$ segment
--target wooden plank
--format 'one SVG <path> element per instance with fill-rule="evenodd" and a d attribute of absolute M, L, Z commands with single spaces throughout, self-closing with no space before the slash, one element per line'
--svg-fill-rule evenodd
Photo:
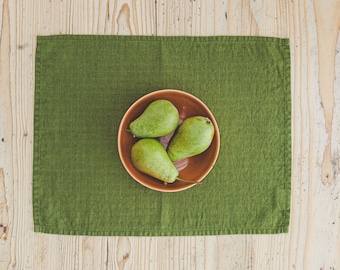
<path fill-rule="evenodd" d="M 0 27 L 0 259 L 0 269 L 6 269 L 12 266 L 12 261 L 11 255 L 13 231 L 12 232 L 14 211 L 13 208 L 14 200 L 13 195 L 14 171 L 16 163 L 14 155 L 15 148 L 12 135 L 15 130 L 13 118 L 12 112 L 13 110 L 12 84 L 13 80 L 13 72 L 15 68 L 13 65 L 13 54 L 11 51 L 11 35 L 13 28 L 11 24 L 13 14 L 11 12 L 9 0 L 5 0 L 0 2 L 1 6 L 0 12 L 1 16 Z"/>

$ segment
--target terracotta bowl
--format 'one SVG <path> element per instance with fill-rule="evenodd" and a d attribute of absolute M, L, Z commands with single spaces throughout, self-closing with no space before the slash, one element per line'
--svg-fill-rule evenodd
<path fill-rule="evenodd" d="M 153 190 L 165 192 L 175 192 L 185 190 L 196 185 L 196 184 L 179 181 L 165 185 L 162 181 L 158 180 L 139 171 L 133 166 L 131 159 L 131 146 L 139 139 L 134 137 L 128 130 L 129 124 L 140 115 L 151 102 L 158 99 L 166 99 L 170 101 L 175 105 L 179 112 L 181 120 L 193 116 L 199 115 L 207 117 L 213 122 L 215 129 L 215 134 L 211 145 L 206 151 L 193 157 L 188 158 L 185 168 L 179 170 L 179 177 L 183 179 L 202 181 L 207 175 L 213 167 L 217 159 L 220 145 L 220 136 L 218 126 L 213 115 L 207 106 L 200 100 L 196 97 L 184 91 L 169 89 L 165 89 L 152 92 L 140 98 L 127 110 L 120 123 L 118 134 L 118 150 L 121 161 L 128 173 L 139 183 Z"/>

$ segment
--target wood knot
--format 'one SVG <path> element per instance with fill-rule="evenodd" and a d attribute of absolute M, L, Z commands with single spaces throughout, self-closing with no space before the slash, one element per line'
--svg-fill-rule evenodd
<path fill-rule="evenodd" d="M 128 252 L 123 255 L 123 259 L 125 262 L 128 258 L 129 260 L 130 254 Z"/>
<path fill-rule="evenodd" d="M 6 241 L 7 239 L 8 226 L 6 226 L 2 224 L 0 224 L 0 239 L 2 239 Z"/>

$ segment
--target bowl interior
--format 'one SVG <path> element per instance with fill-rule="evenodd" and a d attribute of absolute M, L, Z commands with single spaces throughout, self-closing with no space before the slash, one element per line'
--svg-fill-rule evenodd
<path fill-rule="evenodd" d="M 166 192 L 173 192 L 188 189 L 196 184 L 187 183 L 180 181 L 175 181 L 174 183 L 165 185 L 160 181 L 137 170 L 133 165 L 131 159 L 131 147 L 139 139 L 133 137 L 131 133 L 127 131 L 130 123 L 139 116 L 152 101 L 159 99 L 166 99 L 170 101 L 175 105 L 179 112 L 181 119 L 184 119 L 193 116 L 199 115 L 207 117 L 213 122 L 215 129 L 215 134 L 212 143 L 208 149 L 204 152 L 188 159 L 188 164 L 184 169 L 179 172 L 179 178 L 200 181 L 207 175 L 214 165 L 218 155 L 220 143 L 220 137 L 218 127 L 215 119 L 212 113 L 204 103 L 194 96 L 182 91 L 170 89 L 166 89 L 149 93 L 136 101 L 126 112 L 120 124 L 118 134 L 118 148 L 120 157 L 123 164 L 128 173 L 137 181 L 143 185 L 154 190 Z"/>

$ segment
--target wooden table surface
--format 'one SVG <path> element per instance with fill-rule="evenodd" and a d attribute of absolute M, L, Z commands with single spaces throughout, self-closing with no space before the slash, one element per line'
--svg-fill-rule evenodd
<path fill-rule="evenodd" d="M 0 74 L 0 269 L 185 269 L 297 269 L 340 270 L 340 161 L 340 0 L 161 0 L 0 0 Z M 41 234 L 33 232 L 32 202 L 32 174 L 34 75 L 36 36 L 51 34 L 165 35 L 258 35 L 290 38 L 291 51 L 292 121 L 292 179 L 291 222 L 288 234 L 266 235 L 236 235 L 197 237 L 84 237 Z"/>

